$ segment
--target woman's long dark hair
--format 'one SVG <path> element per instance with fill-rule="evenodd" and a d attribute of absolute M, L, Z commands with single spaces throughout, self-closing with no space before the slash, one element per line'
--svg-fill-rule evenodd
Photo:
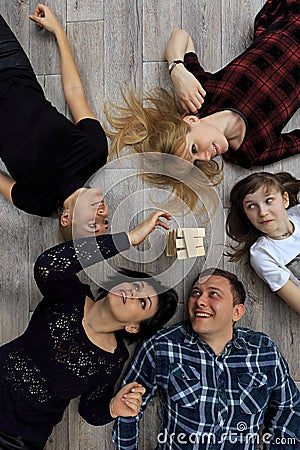
<path fill-rule="evenodd" d="M 283 195 L 286 191 L 289 196 L 289 207 L 296 206 L 299 202 L 298 196 L 300 188 L 300 181 L 287 172 L 282 172 L 274 174 L 266 172 L 258 172 L 252 174 L 238 182 L 232 189 L 230 195 L 230 202 L 229 213 L 226 222 L 226 232 L 231 239 L 238 243 L 237 245 L 228 245 L 232 251 L 225 254 L 230 257 L 230 261 L 238 261 L 249 254 L 250 248 L 263 233 L 256 229 L 248 219 L 244 211 L 243 200 L 247 194 L 252 194 L 262 187 L 269 191 L 274 191 L 279 192 Z"/>
<path fill-rule="evenodd" d="M 139 323 L 139 333 L 129 333 L 125 331 L 122 333 L 124 338 L 134 341 L 143 338 L 151 337 L 160 329 L 172 318 L 175 313 L 177 308 L 178 298 L 176 291 L 172 288 L 168 288 L 164 286 L 152 276 L 143 272 L 122 268 L 118 270 L 118 275 L 110 278 L 106 284 L 98 290 L 98 295 L 96 300 L 99 300 L 103 298 L 118 284 L 126 282 L 133 282 L 137 280 L 146 282 L 152 286 L 156 292 L 158 297 L 158 308 L 155 314 L 150 318 Z"/>

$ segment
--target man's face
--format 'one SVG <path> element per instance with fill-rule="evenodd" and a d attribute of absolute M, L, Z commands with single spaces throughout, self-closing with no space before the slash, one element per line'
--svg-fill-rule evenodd
<path fill-rule="evenodd" d="M 204 341 L 208 343 L 212 340 L 219 340 L 226 343 L 232 339 L 233 331 L 233 324 L 244 314 L 244 308 L 242 304 L 233 306 L 233 296 L 231 290 L 231 285 L 229 280 L 221 276 L 213 275 L 212 276 L 201 278 L 196 282 L 192 288 L 188 302 L 188 308 L 189 316 L 193 329 Z"/>

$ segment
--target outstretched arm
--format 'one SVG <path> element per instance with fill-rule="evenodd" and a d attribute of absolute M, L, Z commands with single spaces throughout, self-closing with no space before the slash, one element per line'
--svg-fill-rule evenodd
<path fill-rule="evenodd" d="M 78 286 L 79 281 L 76 275 L 81 270 L 104 260 L 108 259 L 121 252 L 129 249 L 130 245 L 137 245 L 144 241 L 149 234 L 158 226 L 169 229 L 169 227 L 161 218 L 171 219 L 171 215 L 162 210 L 156 210 L 139 225 L 127 234 L 124 232 L 111 235 L 102 235 L 79 239 L 62 243 L 43 252 L 38 258 L 35 264 L 34 271 L 35 279 L 40 290 L 45 295 L 53 294 L 58 299 L 59 292 L 66 291 L 67 281 L 70 290 L 72 286 Z M 59 288 L 60 284 L 63 287 Z"/>
<path fill-rule="evenodd" d="M 72 115 L 73 119 L 76 124 L 83 118 L 89 118 L 96 119 L 87 102 L 82 84 L 68 41 L 66 34 L 62 28 L 55 15 L 51 9 L 39 3 L 35 9 L 34 14 L 29 16 L 31 20 L 35 22 L 40 28 L 44 28 L 54 34 L 56 38 L 60 54 L 61 71 L 64 94 Z"/>
<path fill-rule="evenodd" d="M 281 288 L 277 291 L 277 293 L 280 297 L 284 299 L 286 303 L 299 313 L 300 313 L 300 288 L 290 280 L 288 280 L 286 284 Z"/>
<path fill-rule="evenodd" d="M 176 64 L 172 70 L 171 77 L 177 95 L 183 108 L 188 112 L 196 113 L 201 107 L 206 93 L 202 86 L 192 73 L 187 70 L 183 64 Z M 165 49 L 165 57 L 169 65 L 172 61 L 179 60 L 184 60 L 185 53 L 191 52 L 195 52 L 194 44 L 189 34 L 184 30 L 174 29 L 171 34 Z"/>
<path fill-rule="evenodd" d="M 14 203 L 12 202 L 11 191 L 13 186 L 16 182 L 10 177 L 7 175 L 0 172 L 0 194 L 2 194 L 10 203 Z"/>

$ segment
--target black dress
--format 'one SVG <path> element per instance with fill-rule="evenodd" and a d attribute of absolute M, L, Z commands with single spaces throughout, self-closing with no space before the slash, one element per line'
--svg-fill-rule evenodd
<path fill-rule="evenodd" d="M 90 119 L 83 119 L 76 126 L 46 100 L 42 89 L 37 81 L 27 57 L 20 45 L 2 17 L 0 17 L 0 156 L 12 177 L 16 182 L 12 189 L 12 199 L 15 206 L 29 213 L 44 216 L 50 216 L 64 200 L 76 190 L 84 186 L 87 180 L 106 163 L 108 149 L 106 136 L 98 120 Z"/>

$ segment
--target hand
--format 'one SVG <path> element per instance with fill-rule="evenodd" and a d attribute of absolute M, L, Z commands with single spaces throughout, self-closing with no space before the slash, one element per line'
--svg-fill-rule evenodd
<path fill-rule="evenodd" d="M 200 109 L 203 103 L 206 92 L 198 81 L 193 74 L 186 69 L 183 64 L 177 64 L 172 71 L 171 74 L 172 81 L 174 85 L 175 90 L 181 104 L 185 111 L 195 113 Z"/>
<path fill-rule="evenodd" d="M 29 16 L 30 20 L 31 20 L 36 23 L 38 27 L 42 29 L 44 28 L 55 35 L 58 31 L 62 29 L 62 28 L 55 15 L 52 10 L 48 7 L 42 4 L 38 4 L 35 9 L 34 14 Z"/>
<path fill-rule="evenodd" d="M 144 387 L 140 384 L 136 382 L 132 382 L 124 386 L 112 399 L 110 403 L 110 413 L 113 418 L 120 416 L 125 417 L 135 417 L 139 413 L 142 401 L 142 396 L 146 391 Z"/>
<path fill-rule="evenodd" d="M 172 217 L 168 212 L 162 210 L 158 210 L 153 213 L 134 229 L 128 233 L 130 240 L 132 245 L 137 245 L 144 241 L 147 236 L 153 231 L 154 231 L 156 226 L 160 226 L 169 231 L 169 226 L 165 222 L 160 219 L 160 217 L 163 217 L 170 221 Z"/>

